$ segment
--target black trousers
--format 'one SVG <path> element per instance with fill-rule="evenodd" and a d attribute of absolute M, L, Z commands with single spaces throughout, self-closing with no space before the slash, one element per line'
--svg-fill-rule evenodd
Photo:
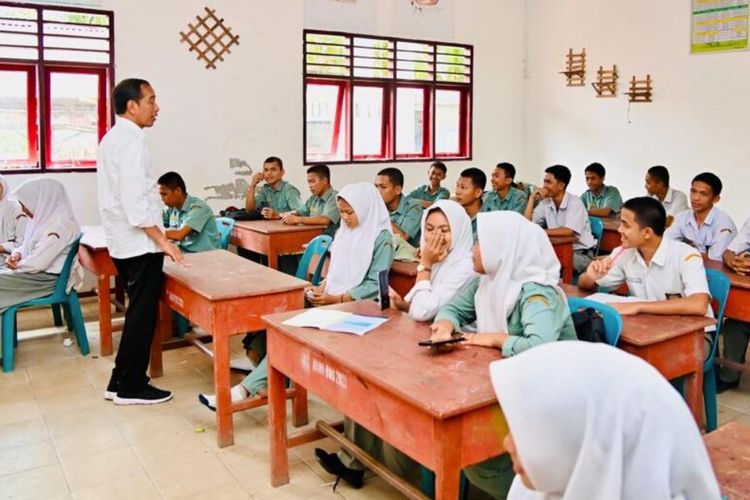
<path fill-rule="evenodd" d="M 159 299 L 163 277 L 162 269 L 164 258 L 164 253 L 150 253 L 126 259 L 113 259 L 116 268 L 125 285 L 129 301 L 124 326 L 112 376 L 115 381 L 119 382 L 119 390 L 129 392 L 142 390 L 150 381 L 146 374 L 150 357 L 150 350 L 158 317 Z"/>

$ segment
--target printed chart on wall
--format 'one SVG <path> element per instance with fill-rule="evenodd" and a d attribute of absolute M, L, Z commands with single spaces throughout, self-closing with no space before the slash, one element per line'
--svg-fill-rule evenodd
<path fill-rule="evenodd" d="M 691 53 L 703 53 L 718 52 L 730 50 L 748 50 L 748 0 L 692 0 L 692 8 Z"/>

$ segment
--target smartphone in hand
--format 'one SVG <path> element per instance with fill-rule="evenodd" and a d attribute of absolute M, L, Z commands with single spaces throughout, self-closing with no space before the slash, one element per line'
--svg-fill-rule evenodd
<path fill-rule="evenodd" d="M 444 345 L 458 343 L 466 340 L 466 338 L 462 336 L 453 336 L 448 338 L 435 340 L 429 339 L 422 340 L 418 342 L 418 345 L 428 347 Z"/>

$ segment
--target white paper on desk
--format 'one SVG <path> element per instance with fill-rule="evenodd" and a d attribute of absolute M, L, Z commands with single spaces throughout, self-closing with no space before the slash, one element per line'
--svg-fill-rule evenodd
<path fill-rule="evenodd" d="M 376 328 L 386 322 L 389 318 L 357 315 L 352 313 L 328 309 L 310 309 L 281 323 L 288 326 L 305 327 L 312 327 L 331 331 L 355 334 L 361 336 Z"/>
<path fill-rule="evenodd" d="M 605 304 L 613 303 L 636 302 L 642 301 L 643 300 L 636 297 L 630 296 L 624 296 L 606 293 L 599 292 L 585 297 L 586 299 Z"/>

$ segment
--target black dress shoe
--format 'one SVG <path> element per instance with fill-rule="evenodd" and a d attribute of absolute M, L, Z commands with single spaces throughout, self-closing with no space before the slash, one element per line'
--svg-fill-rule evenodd
<path fill-rule="evenodd" d="M 354 489 L 360 489 L 363 485 L 363 480 L 364 472 L 346 467 L 341 461 L 336 454 L 329 453 L 324 450 L 319 448 L 315 448 L 314 453 L 316 459 L 320 464 L 324 470 L 330 474 L 342 479 Z"/>

